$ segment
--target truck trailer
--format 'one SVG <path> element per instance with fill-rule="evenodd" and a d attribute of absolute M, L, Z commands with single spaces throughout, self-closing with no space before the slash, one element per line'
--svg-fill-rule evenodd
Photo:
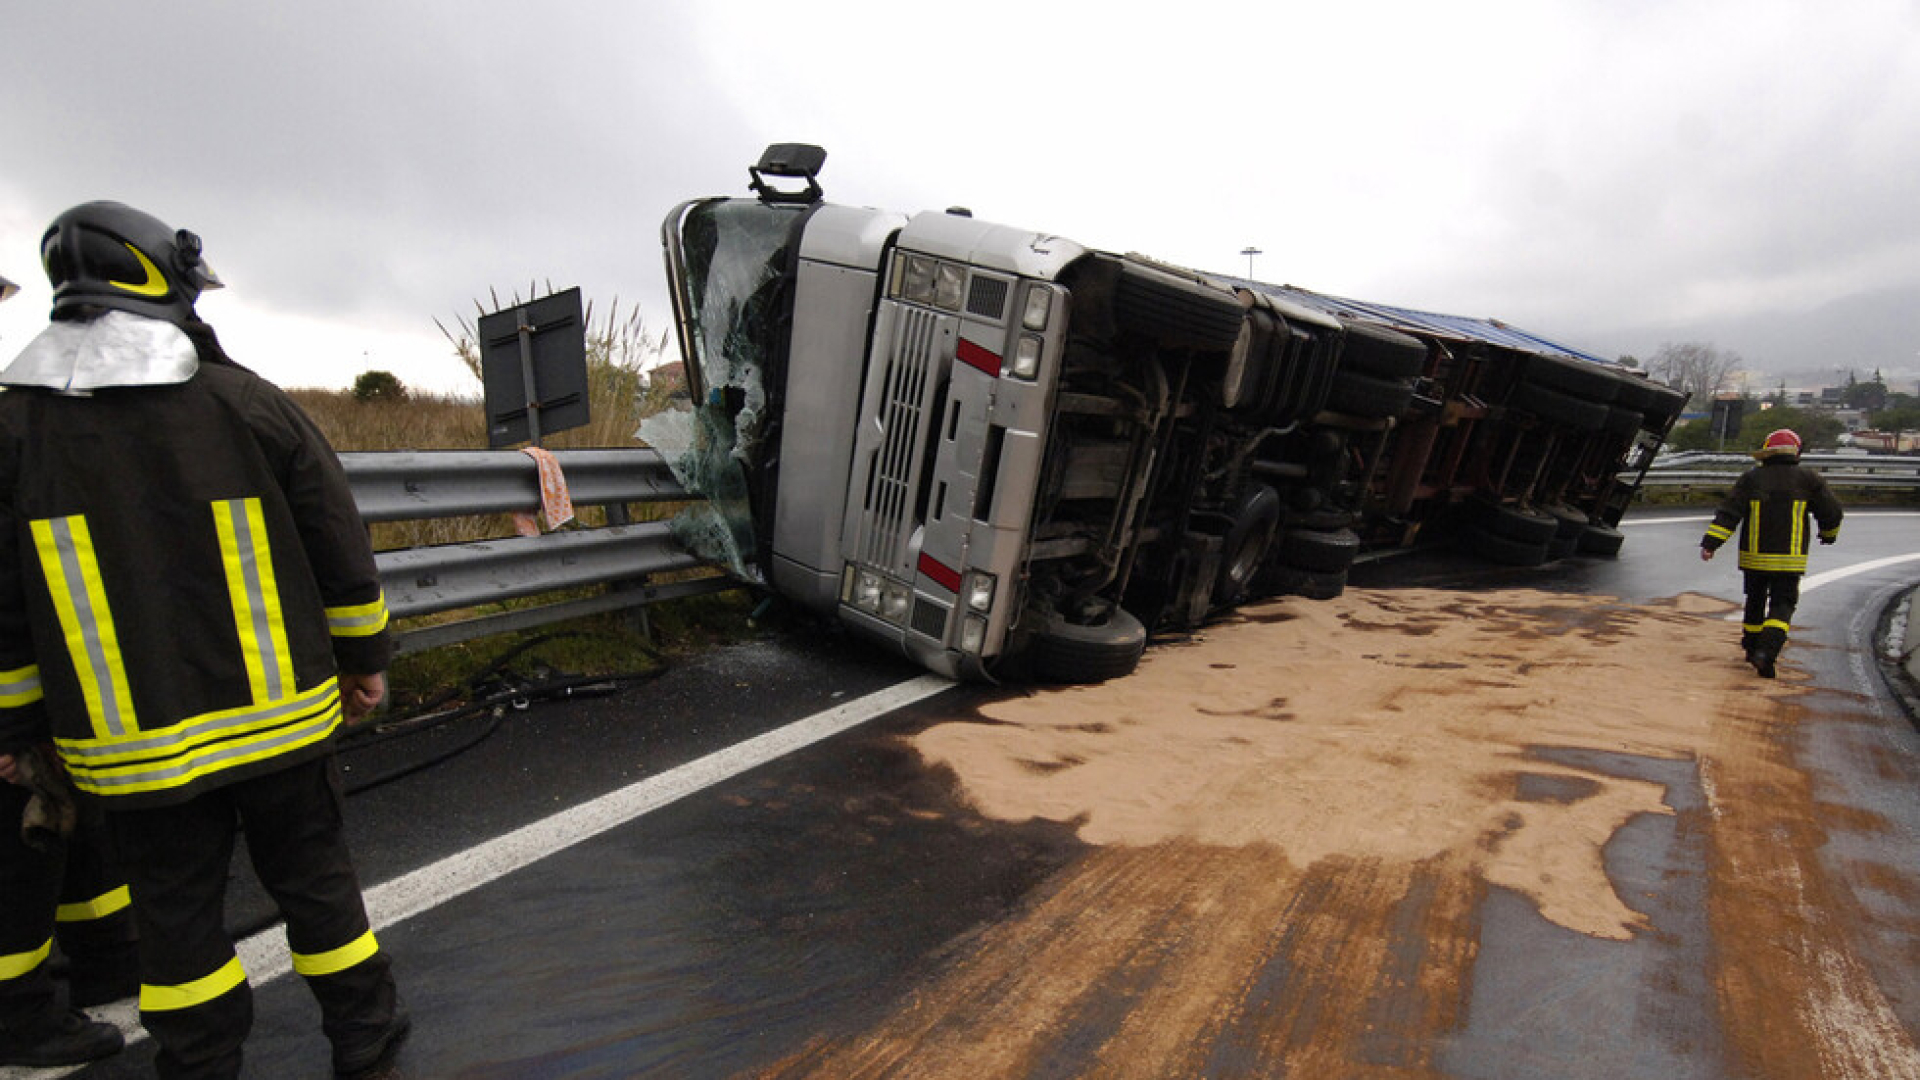
<path fill-rule="evenodd" d="M 1256 597 L 1337 595 L 1361 551 L 1448 539 L 1498 561 L 1530 564 L 1581 551 L 1616 553 L 1618 520 L 1685 398 L 1628 370 L 1491 321 L 1446 317 L 1206 273 L 976 218 L 961 208 L 908 214 L 830 204 L 818 180 L 826 153 L 806 144 L 776 144 L 749 170 L 749 195 L 692 199 L 670 212 L 662 231 L 676 325 L 694 416 L 676 456 L 683 481 L 725 509 L 740 569 L 791 602 L 833 618 L 950 678 L 1100 681 L 1133 670 L 1150 635 L 1196 626 Z"/>

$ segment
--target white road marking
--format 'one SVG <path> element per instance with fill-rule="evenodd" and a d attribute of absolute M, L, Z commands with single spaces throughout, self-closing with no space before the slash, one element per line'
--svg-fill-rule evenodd
<path fill-rule="evenodd" d="M 681 765 L 462 851 L 365 891 L 369 920 L 377 933 L 556 853 L 751 770 L 937 694 L 956 684 L 939 676 L 923 674 Z M 283 932 L 269 929 L 237 943 L 236 950 L 253 986 L 258 987 L 286 975 L 292 968 Z M 146 1037 L 134 1000 L 90 1011 L 93 1016 L 119 1027 L 130 1046 Z M 77 1068 L 39 1069 L 0 1066 L 0 1080 L 47 1080 L 72 1074 Z"/>

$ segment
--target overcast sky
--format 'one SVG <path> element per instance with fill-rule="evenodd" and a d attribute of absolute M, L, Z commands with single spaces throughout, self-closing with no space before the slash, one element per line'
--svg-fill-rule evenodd
<path fill-rule="evenodd" d="M 229 285 L 200 303 L 236 358 L 285 386 L 347 386 L 361 370 L 389 369 L 413 387 L 478 391 L 436 329 L 490 293 L 578 285 L 603 308 L 616 297 L 667 327 L 658 224 L 681 199 L 745 191 L 746 167 L 770 141 L 815 141 L 830 151 L 823 181 L 831 200 L 908 211 L 968 205 L 978 216 L 1208 270 L 1245 274 L 1244 248 L 1256 246 L 1255 277 L 1346 296 L 1506 321 L 1601 355 L 1649 355 L 1665 341 L 1708 339 L 1764 370 L 1920 368 L 1920 0 L 1475 2 L 962 3 L 533 3 L 492 0 L 154 3 L 8 0 L 0 9 L 0 272 L 27 288 L 0 310 L 0 362 L 43 326 L 49 295 L 37 264 L 38 236 L 61 209 L 94 198 L 120 199 L 204 236 L 208 260 Z"/>

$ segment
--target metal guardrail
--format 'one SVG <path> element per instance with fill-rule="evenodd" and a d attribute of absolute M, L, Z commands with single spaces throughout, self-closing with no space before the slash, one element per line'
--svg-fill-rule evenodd
<path fill-rule="evenodd" d="M 1920 457 L 1883 454 L 1826 454 L 1803 454 L 1801 462 L 1821 473 L 1832 487 L 1845 489 L 1910 490 L 1920 496 Z M 1755 462 L 1748 454 L 1687 451 L 1659 455 L 1641 481 L 1644 488 L 1673 489 L 1725 486 Z"/>
<path fill-rule="evenodd" d="M 641 606 L 660 600 L 734 588 L 739 583 L 721 573 L 662 585 L 653 579 L 659 575 L 711 566 L 676 543 L 666 522 L 625 523 L 625 506 L 634 503 L 687 501 L 696 498 L 682 489 L 656 450 L 554 450 L 575 506 L 606 505 L 612 525 L 527 536 L 378 552 L 376 560 L 391 613 L 401 618 L 479 607 L 530 596 L 589 587 L 605 587 L 598 595 L 488 614 L 400 633 L 397 650 L 403 654 L 590 614 Z M 341 453 L 357 506 L 367 522 L 381 522 L 534 511 L 541 505 L 538 468 L 531 456 L 515 451 L 410 451 Z"/>

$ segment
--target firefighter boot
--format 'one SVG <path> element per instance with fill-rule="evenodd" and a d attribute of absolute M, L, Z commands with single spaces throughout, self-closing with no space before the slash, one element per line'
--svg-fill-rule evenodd
<path fill-rule="evenodd" d="M 124 1047 L 124 1037 L 113 1025 L 96 1021 L 76 1010 L 65 1011 L 50 1009 L 40 1016 L 20 1023 L 0 1026 L 0 1065 L 43 1067 L 78 1065 L 112 1056 Z"/>
<path fill-rule="evenodd" d="M 387 1027 L 376 1036 L 362 1044 L 345 1048 L 335 1047 L 333 1064 L 336 1080 L 369 1080 L 380 1075 L 393 1060 L 410 1031 L 411 1025 L 410 1015 L 404 1004 L 396 1000 L 393 1016 Z"/>
<path fill-rule="evenodd" d="M 1786 642 L 1786 633 L 1776 627 L 1769 627 L 1760 634 L 1755 645 L 1748 653 L 1749 662 L 1754 666 L 1760 677 L 1767 679 L 1777 678 L 1776 661 Z"/>

